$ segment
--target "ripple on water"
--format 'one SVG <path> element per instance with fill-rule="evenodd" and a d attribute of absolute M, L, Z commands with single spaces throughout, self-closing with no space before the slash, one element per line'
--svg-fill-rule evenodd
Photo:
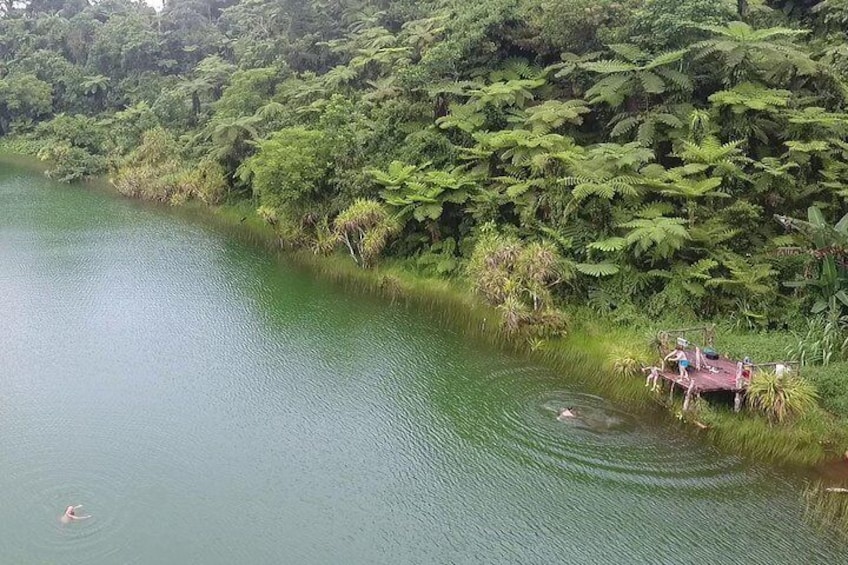
<path fill-rule="evenodd" d="M 108 420 L 109 426 L 89 426 L 90 420 L 72 418 L 65 412 L 55 411 L 39 420 L 31 422 L 32 428 L 5 437 L 5 452 L 11 456 L 2 467 L 16 486 L 16 492 L 8 494 L 6 502 L 21 515 L 15 519 L 24 523 L 29 534 L 23 539 L 0 541 L 0 547 L 5 546 L 47 563 L 93 562 L 98 563 L 134 563 L 140 560 L 130 548 L 139 521 L 159 512 L 152 501 L 184 497 L 192 501 L 204 495 L 196 479 L 203 470 L 204 443 L 199 429 L 179 426 L 181 420 L 176 412 L 152 411 L 137 417 L 121 417 L 121 405 L 109 406 L 97 415 L 101 423 Z M 90 519 L 64 524 L 59 520 L 65 507 L 82 503 L 81 513 L 92 515 Z M 167 440 L 173 433 L 188 438 L 186 446 Z M 224 547 L 228 540 L 213 540 L 207 545 Z M 112 448 L 117 433 L 123 447 L 119 451 Z M 173 523 L 187 517 L 173 513 L 167 519 Z M 74 446 L 69 446 L 72 437 L 75 441 Z"/>
<path fill-rule="evenodd" d="M 20 505 L 30 510 L 21 518 L 27 521 L 32 535 L 16 542 L 30 544 L 24 551 L 31 556 L 42 555 L 50 562 L 66 562 L 69 555 L 86 558 L 95 562 L 109 562 L 109 556 L 121 554 L 121 563 L 128 563 L 125 541 L 132 538 L 128 535 L 130 506 L 124 495 L 127 477 L 120 472 L 121 466 L 119 461 L 99 460 L 97 468 L 76 468 L 63 462 L 61 454 L 41 450 L 18 462 L 12 470 L 15 481 L 21 492 L 27 493 L 27 501 Z M 84 504 L 79 513 L 93 515 L 90 519 L 64 524 L 59 520 L 65 508 L 72 504 Z"/>
<path fill-rule="evenodd" d="M 498 432 L 495 442 L 499 449 L 541 467 L 559 469 L 581 477 L 626 485 L 630 488 L 651 490 L 666 489 L 712 492 L 717 488 L 726 489 L 748 485 L 754 478 L 743 469 L 741 459 L 724 455 L 671 432 L 653 429 L 638 416 L 621 409 L 599 396 L 562 389 L 550 391 L 550 373 L 541 368 L 519 367 L 492 372 L 487 380 L 489 398 L 484 404 L 485 425 Z M 562 421 L 557 419 L 559 410 L 570 406 L 578 416 L 572 420 Z"/>

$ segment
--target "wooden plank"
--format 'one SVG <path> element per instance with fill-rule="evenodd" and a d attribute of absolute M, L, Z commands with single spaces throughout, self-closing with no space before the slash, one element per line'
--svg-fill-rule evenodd
<path fill-rule="evenodd" d="M 694 393 L 728 391 L 732 392 L 739 390 L 736 385 L 736 363 L 727 359 L 709 360 L 709 366 L 715 368 L 715 372 L 710 371 L 704 366 L 700 371 L 695 369 L 694 365 L 690 365 L 688 371 L 690 380 L 681 380 L 678 372 L 669 370 L 661 371 L 661 376 L 666 380 L 687 390 L 693 380 L 695 384 L 693 389 Z"/>

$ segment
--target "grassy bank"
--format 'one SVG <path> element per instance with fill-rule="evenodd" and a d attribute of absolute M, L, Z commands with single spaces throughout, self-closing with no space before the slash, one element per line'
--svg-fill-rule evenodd
<path fill-rule="evenodd" d="M 848 392 L 841 387 L 842 375 L 848 373 L 848 362 L 839 362 L 804 370 L 804 374 L 824 390 L 821 407 L 788 425 L 771 425 L 766 419 L 748 411 L 736 414 L 729 405 L 701 402 L 684 418 L 681 412 L 681 397 L 669 405 L 667 393 L 655 394 L 648 392 L 638 368 L 657 359 L 651 344 L 658 330 L 679 325 L 679 321 L 647 321 L 641 327 L 623 326 L 583 306 L 565 305 L 570 327 L 565 336 L 542 340 L 517 339 L 502 330 L 500 311 L 482 302 L 462 279 L 440 279 L 421 276 L 402 261 L 386 260 L 373 269 L 360 269 L 344 253 L 321 257 L 306 251 L 283 250 L 281 239 L 270 226 L 256 215 L 254 202 L 244 201 L 238 203 L 211 207 L 192 202 L 171 209 L 177 213 L 199 218 L 220 230 L 281 255 L 287 263 L 314 276 L 333 283 L 349 292 L 378 297 L 413 308 L 469 337 L 509 351 L 564 374 L 585 389 L 602 395 L 633 410 L 647 410 L 666 415 L 669 425 L 680 426 L 681 432 L 704 438 L 721 449 L 763 461 L 799 466 L 810 466 L 838 458 L 848 447 L 848 420 L 833 415 L 848 404 Z M 766 333 L 747 332 L 729 325 L 717 327 L 717 346 L 722 353 L 738 359 L 747 355 L 758 360 L 786 359 L 786 351 L 797 339 L 790 332 Z M 27 157 L 0 154 L 0 161 L 41 169 L 44 165 Z M 93 183 L 100 189 L 106 184 L 102 179 Z M 693 421 L 702 425 L 686 425 Z"/>
<path fill-rule="evenodd" d="M 567 375 L 582 387 L 636 410 L 665 411 L 669 425 L 681 425 L 681 432 L 704 438 L 720 449 L 764 461 L 795 466 L 811 466 L 841 457 L 848 445 L 848 422 L 819 407 L 791 424 L 772 425 L 764 418 L 747 410 L 736 415 L 729 404 L 698 402 L 690 414 L 683 418 L 680 395 L 669 405 L 667 393 L 651 394 L 644 386 L 644 379 L 634 373 L 633 369 L 656 359 L 651 346 L 658 330 L 675 324 L 647 321 L 644 327 L 626 327 L 615 324 L 584 307 L 572 306 L 567 309 L 570 329 L 564 337 L 534 341 L 516 339 L 501 330 L 500 312 L 480 301 L 463 281 L 421 277 L 402 262 L 388 260 L 373 269 L 360 269 L 343 253 L 320 257 L 307 251 L 283 251 L 277 234 L 257 216 L 249 203 L 211 208 L 195 205 L 185 208 L 192 214 L 204 217 L 218 228 L 282 254 L 286 262 L 317 277 L 330 281 L 349 292 L 379 297 L 420 310 L 441 324 L 449 325 L 472 339 L 481 340 Z M 717 346 L 723 354 L 738 358 L 748 355 L 759 360 L 786 359 L 786 349 L 795 338 L 790 332 L 753 333 L 728 326 L 717 328 Z M 818 383 L 848 371 L 848 363 L 836 362 L 825 368 L 804 369 L 804 375 Z M 830 398 L 831 403 L 842 402 L 843 398 Z M 687 425 L 695 421 L 702 425 Z"/>

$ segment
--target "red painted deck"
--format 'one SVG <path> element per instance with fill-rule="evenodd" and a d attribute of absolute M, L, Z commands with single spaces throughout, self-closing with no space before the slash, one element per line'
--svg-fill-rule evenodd
<path fill-rule="evenodd" d="M 715 368 L 719 372 L 710 372 L 703 364 L 700 371 L 696 370 L 693 363 L 689 366 L 688 371 L 691 380 L 681 379 L 676 368 L 668 366 L 673 364 L 666 363 L 666 370 L 660 373 L 663 378 L 687 390 L 693 380 L 695 384 L 692 393 L 707 392 L 730 391 L 734 392 L 738 390 L 736 384 L 736 372 L 737 362 L 721 358 L 717 360 L 707 360 L 708 365 Z"/>

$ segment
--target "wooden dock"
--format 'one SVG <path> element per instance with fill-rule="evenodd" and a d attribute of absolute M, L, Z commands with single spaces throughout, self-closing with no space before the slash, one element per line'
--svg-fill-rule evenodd
<path fill-rule="evenodd" d="M 658 375 L 669 384 L 669 402 L 673 401 L 674 392 L 677 387 L 685 392 L 683 407 L 684 412 L 688 410 L 693 397 L 699 397 L 703 393 L 734 393 L 734 411 L 740 411 L 746 390 L 752 378 L 757 378 L 758 371 L 775 370 L 781 375 L 790 370 L 791 365 L 796 372 L 800 367 L 799 363 L 783 361 L 753 364 L 747 357 L 743 360 L 733 360 L 726 357 L 715 359 L 707 359 L 704 351 L 713 350 L 715 331 L 713 326 L 659 331 L 657 337 L 658 352 L 663 359 L 676 348 L 684 351 L 689 362 L 687 369 L 688 377 L 681 377 L 676 361 L 665 362 Z M 700 333 L 700 345 L 687 339 L 686 334 Z"/>
<path fill-rule="evenodd" d="M 666 369 L 660 372 L 661 377 L 665 380 L 688 391 L 689 389 L 694 394 L 725 391 L 730 392 L 736 392 L 744 388 L 744 383 L 741 388 L 737 386 L 737 363 L 731 360 L 721 358 L 717 360 L 708 360 L 706 366 L 702 365 L 701 369 L 697 370 L 692 362 L 688 368 L 689 379 L 681 378 L 675 364 L 667 364 Z M 713 368 L 712 372 L 709 367 Z"/>

